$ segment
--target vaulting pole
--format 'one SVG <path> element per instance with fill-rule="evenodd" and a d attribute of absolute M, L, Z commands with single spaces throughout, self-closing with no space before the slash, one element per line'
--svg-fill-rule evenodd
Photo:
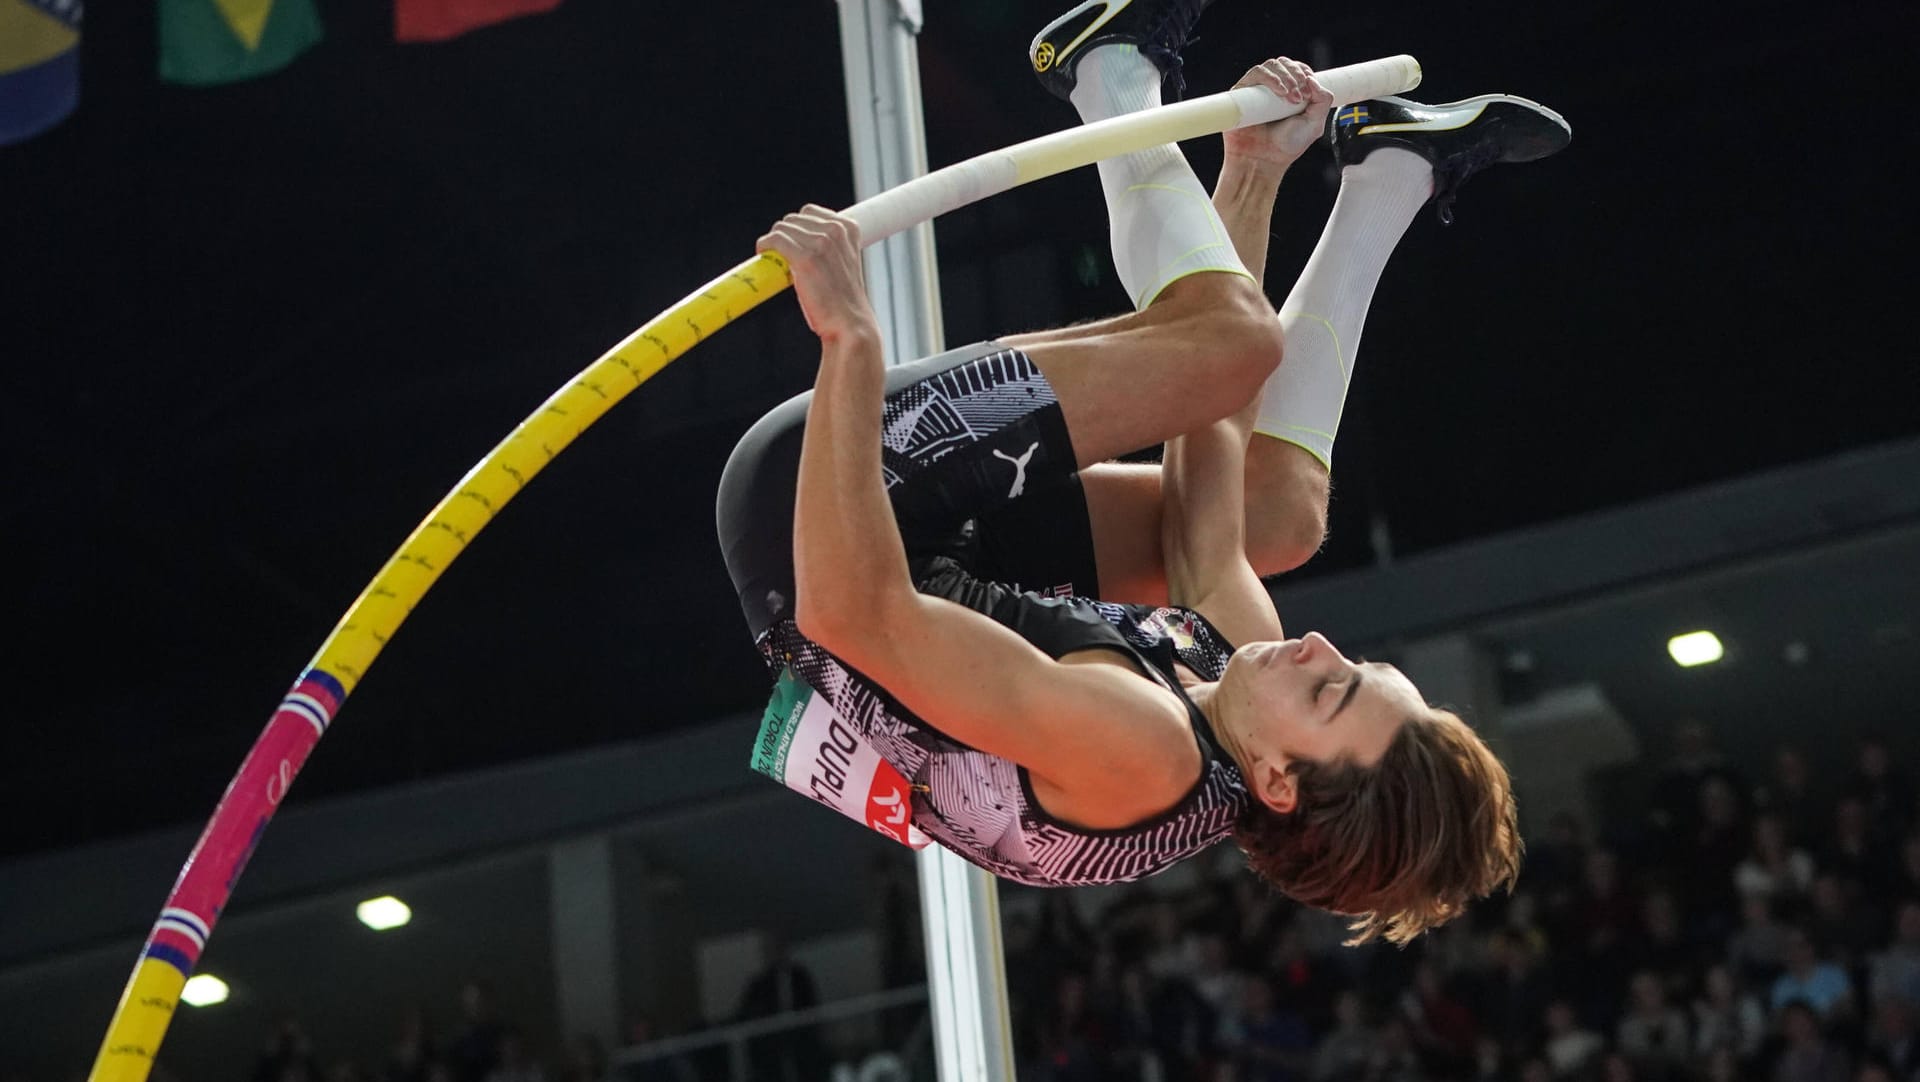
<path fill-rule="evenodd" d="M 247 754 L 176 879 L 126 984 L 88 1078 L 90 1082 L 144 1082 L 186 985 L 243 869 L 296 776 L 359 680 L 447 567 L 542 468 L 629 393 L 690 348 L 792 284 L 784 260 L 761 253 L 722 273 L 628 336 L 555 392 L 464 476 L 402 543 L 324 640 Z M 1301 108 L 1259 87 L 1248 87 L 1081 126 L 983 154 L 892 187 L 847 209 L 869 245 L 1012 187 L 1135 150 L 1295 115 Z M 1410 56 L 1396 56 L 1317 73 L 1337 105 L 1404 92 L 1419 84 L 1419 66 Z M 998 949 L 960 938 L 942 913 L 949 953 L 998 959 Z M 990 1078 L 982 1072 L 949 1077 Z"/>

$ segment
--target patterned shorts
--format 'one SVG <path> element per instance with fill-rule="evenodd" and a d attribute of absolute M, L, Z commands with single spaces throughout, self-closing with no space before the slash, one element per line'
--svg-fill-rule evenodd
<path fill-rule="evenodd" d="M 1098 595 L 1090 526 L 1066 425 L 1051 386 L 1024 352 L 987 341 L 888 370 L 883 426 L 883 475 L 908 556 L 919 576 L 935 558 L 951 559 L 975 577 L 1050 596 Z M 718 529 L 724 555 L 744 613 L 757 641 L 794 611 L 793 509 L 809 391 L 780 405 L 755 424 L 738 443 L 722 475 L 718 499 Z"/>

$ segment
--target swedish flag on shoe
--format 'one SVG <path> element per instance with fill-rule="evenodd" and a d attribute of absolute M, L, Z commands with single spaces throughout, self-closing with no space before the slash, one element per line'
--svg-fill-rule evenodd
<path fill-rule="evenodd" d="M 1192 27 L 1211 0 L 1085 0 L 1045 26 L 1030 44 L 1029 56 L 1034 72 L 1043 86 L 1060 99 L 1068 101 L 1075 84 L 1074 71 L 1080 57 L 1098 46 L 1119 43 L 1133 44 L 1174 82 L 1174 98 L 1184 89 L 1180 56 Z"/>
<path fill-rule="evenodd" d="M 1556 112 L 1527 98 L 1491 93 L 1451 103 L 1428 105 L 1393 96 L 1341 108 L 1331 117 L 1329 139 L 1336 162 L 1343 166 L 1355 164 L 1380 147 L 1397 147 L 1417 153 L 1431 164 L 1434 174 L 1434 199 L 1440 220 L 1450 224 L 1452 203 L 1460 186 L 1472 175 L 1490 164 L 1528 162 L 1549 156 L 1570 144 L 1571 126 Z"/>

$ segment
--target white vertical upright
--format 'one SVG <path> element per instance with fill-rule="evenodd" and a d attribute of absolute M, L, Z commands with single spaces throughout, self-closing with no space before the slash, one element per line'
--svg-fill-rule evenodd
<path fill-rule="evenodd" d="M 944 1082 L 1012 1082 L 1014 1077 L 996 889 L 994 878 L 935 845 L 920 852 L 918 867 L 939 1078 Z M 839 0 L 841 38 L 857 199 L 864 199 L 925 173 L 927 164 L 915 46 L 922 20 L 919 0 Z M 898 363 L 941 351 L 944 344 L 931 223 L 923 223 L 865 251 L 866 277 L 890 363 Z"/>
<path fill-rule="evenodd" d="M 569 1039 L 575 1034 L 589 1034 L 609 1044 L 620 1037 L 615 892 L 609 837 L 603 834 L 556 843 L 547 849 L 552 929 L 552 953 L 560 1026 Z"/>

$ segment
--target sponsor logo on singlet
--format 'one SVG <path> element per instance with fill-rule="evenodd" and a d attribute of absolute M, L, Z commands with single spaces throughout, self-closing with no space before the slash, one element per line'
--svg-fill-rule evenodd
<path fill-rule="evenodd" d="M 898 842 L 916 849 L 930 842 L 913 824 L 909 784 L 899 770 L 885 760 L 839 716 L 825 696 L 819 695 L 789 673 L 784 673 L 765 716 L 753 759 L 754 769 Z"/>

